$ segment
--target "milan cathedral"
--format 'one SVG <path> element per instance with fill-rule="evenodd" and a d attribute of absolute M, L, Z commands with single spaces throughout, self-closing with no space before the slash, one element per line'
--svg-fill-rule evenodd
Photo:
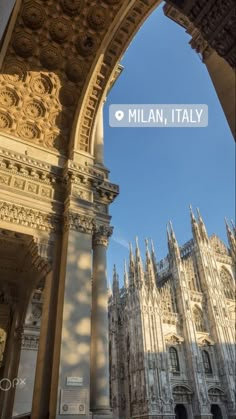
<path fill-rule="evenodd" d="M 147 240 L 145 266 L 142 260 L 137 239 L 134 254 L 130 246 L 129 266 L 124 268 L 124 285 L 120 290 L 118 275 L 114 266 L 113 286 L 109 302 L 110 373 L 111 401 L 115 418 L 123 419 L 138 418 L 147 419 L 202 418 L 206 419 L 235 418 L 235 402 L 234 371 L 235 359 L 234 346 L 235 280 L 234 275 L 235 253 L 235 227 L 226 223 L 229 248 L 214 234 L 209 238 L 204 222 L 199 212 L 197 221 L 191 208 L 191 219 L 193 238 L 183 246 L 179 247 L 171 222 L 167 230 L 169 255 L 158 263 L 152 243 L 150 251 Z"/>

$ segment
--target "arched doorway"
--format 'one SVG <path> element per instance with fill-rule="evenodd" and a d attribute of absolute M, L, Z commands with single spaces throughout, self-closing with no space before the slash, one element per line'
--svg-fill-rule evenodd
<path fill-rule="evenodd" d="M 177 404 L 175 407 L 175 418 L 178 419 L 188 419 L 188 417 L 186 409 L 184 405 L 182 404 Z"/>
<path fill-rule="evenodd" d="M 215 404 L 212 404 L 211 407 L 211 412 L 213 416 L 213 419 L 223 419 L 222 413 L 220 408 L 219 405 Z"/>

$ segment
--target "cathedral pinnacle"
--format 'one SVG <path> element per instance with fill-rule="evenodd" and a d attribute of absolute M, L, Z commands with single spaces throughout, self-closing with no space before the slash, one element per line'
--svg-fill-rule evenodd
<path fill-rule="evenodd" d="M 199 208 L 197 208 L 198 219 L 199 225 L 200 234 L 201 234 L 203 241 L 208 242 L 208 236 L 206 228 L 203 220 L 201 216 Z"/>
<path fill-rule="evenodd" d="M 126 260 L 124 262 L 124 285 L 127 290 L 129 287 L 129 282 L 127 269 Z"/>
<path fill-rule="evenodd" d="M 199 227 L 197 222 L 191 205 L 190 206 L 190 213 L 191 221 L 192 231 L 194 239 L 198 242 L 201 241 L 201 235 L 200 237 Z"/>
<path fill-rule="evenodd" d="M 150 285 L 152 289 L 156 284 L 155 273 L 155 269 L 152 258 L 151 257 L 149 249 L 149 244 L 147 239 L 145 240 L 146 250 L 146 283 L 150 288 Z M 154 251 L 153 242 L 152 244 L 152 251 Z"/>
<path fill-rule="evenodd" d="M 112 287 L 113 291 L 112 295 L 113 293 L 113 301 L 116 303 L 119 299 L 119 279 L 116 269 L 116 265 L 114 265 L 113 270 L 113 285 Z"/>
<path fill-rule="evenodd" d="M 135 261 L 136 265 L 137 279 L 138 281 L 142 282 L 143 278 L 143 267 L 142 260 L 139 247 L 138 241 L 138 237 L 136 237 L 135 240 L 136 244 L 135 255 Z"/>
<path fill-rule="evenodd" d="M 179 260 L 181 259 L 180 254 L 180 252 L 179 248 L 175 234 L 172 223 L 173 222 L 169 221 L 169 225 L 167 226 L 168 244 L 170 255 L 176 259 Z"/>
<path fill-rule="evenodd" d="M 234 256 L 236 253 L 236 241 L 234 231 L 234 229 L 232 233 L 231 227 L 230 229 L 227 219 L 225 217 L 225 221 L 227 234 L 228 241 L 230 248 L 232 256 Z M 233 228 L 235 228 L 234 225 Z"/>

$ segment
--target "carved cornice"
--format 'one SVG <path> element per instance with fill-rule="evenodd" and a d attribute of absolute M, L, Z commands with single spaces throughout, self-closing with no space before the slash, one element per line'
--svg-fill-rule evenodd
<path fill-rule="evenodd" d="M 66 185 L 72 186 L 72 194 L 86 200 L 91 201 L 91 192 L 95 192 L 97 196 L 106 202 L 111 203 L 116 197 L 119 193 L 119 189 L 118 185 L 111 183 L 107 178 L 107 170 L 99 170 L 93 167 L 75 163 L 69 159 L 67 166 L 64 171 L 64 181 Z"/>
<path fill-rule="evenodd" d="M 10 190 L 19 195 L 26 194 L 34 199 L 38 199 L 39 198 L 46 201 L 55 199 L 55 195 L 58 196 L 58 192 L 61 186 L 62 179 L 61 174 L 61 169 L 23 155 L 6 150 L 0 148 L 0 186 L 6 190 Z"/>
<path fill-rule="evenodd" d="M 92 216 L 78 214 L 78 213 L 69 212 L 65 215 L 64 220 L 64 225 L 65 231 L 72 230 L 88 234 L 93 234 L 95 227 L 95 218 Z"/>
<path fill-rule="evenodd" d="M 54 214 L 49 214 L 45 213 L 23 206 L 19 206 L 14 204 L 1 201 L 0 204 L 0 220 L 15 224 L 21 225 L 25 227 L 31 228 L 44 231 L 57 231 L 60 225 L 59 221 L 59 217 Z"/>
<path fill-rule="evenodd" d="M 35 170 L 37 170 L 38 177 L 36 177 L 42 181 L 50 181 L 55 175 L 59 175 L 60 169 L 52 165 L 20 153 L 17 153 L 1 147 L 0 152 L 0 161 L 3 167 L 11 171 L 23 174 L 26 169 L 29 176 L 36 176 Z M 47 173 L 46 180 L 45 177 L 46 172 Z M 49 173 L 51 176 L 50 178 Z"/>

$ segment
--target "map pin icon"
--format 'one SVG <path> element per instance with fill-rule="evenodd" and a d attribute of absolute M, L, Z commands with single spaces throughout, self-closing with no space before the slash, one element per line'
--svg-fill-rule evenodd
<path fill-rule="evenodd" d="M 124 112 L 121 110 L 119 110 L 115 112 L 115 118 L 120 122 L 124 117 Z"/>

